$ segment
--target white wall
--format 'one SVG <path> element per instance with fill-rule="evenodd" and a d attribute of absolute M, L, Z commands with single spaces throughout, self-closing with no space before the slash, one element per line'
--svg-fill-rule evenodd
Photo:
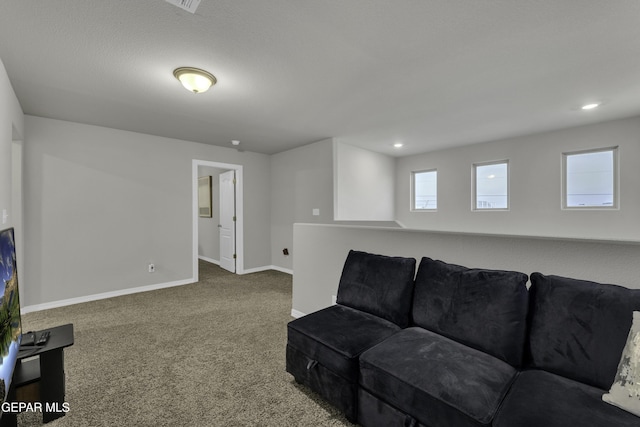
<path fill-rule="evenodd" d="M 513 270 L 529 274 L 536 271 L 605 283 L 612 283 L 632 288 L 640 288 L 639 276 L 640 242 L 632 243 L 570 239 L 532 238 L 478 234 L 434 232 L 418 230 L 342 226 L 338 225 L 296 224 L 294 228 L 294 243 L 296 250 L 294 265 L 292 315 L 307 314 L 330 305 L 332 295 L 336 295 L 339 280 L 348 251 L 352 249 L 393 256 L 415 257 L 418 263 L 423 256 L 470 267 Z"/>
<path fill-rule="evenodd" d="M 334 149 L 334 219 L 352 221 L 394 221 L 394 205 L 395 163 L 392 157 L 335 141 Z"/>
<path fill-rule="evenodd" d="M 24 275 L 24 240 L 22 222 L 22 141 L 24 133 L 24 116 L 3 64 L 0 59 L 0 231 L 10 227 L 14 227 L 15 245 L 21 299 L 27 286 L 23 279 Z M 6 211 L 6 218 L 2 215 Z"/>
<path fill-rule="evenodd" d="M 269 156 L 173 139 L 69 122 L 26 116 L 24 153 L 25 252 L 25 279 L 29 283 L 24 304 L 35 305 L 152 285 L 192 280 L 193 253 L 192 238 L 192 159 L 244 165 L 244 265 L 246 269 L 270 266 L 270 217 L 263 207 L 269 205 Z M 151 274 L 146 271 L 149 262 L 156 264 L 156 272 Z"/>
<path fill-rule="evenodd" d="M 22 139 L 24 132 L 24 115 L 12 87 L 3 64 L 0 59 L 0 229 L 4 229 L 15 225 L 14 221 L 13 204 L 13 180 L 12 175 L 13 149 L 13 141 Z M 2 223 L 2 209 L 7 211 L 8 216 L 6 222 Z"/>
<path fill-rule="evenodd" d="M 640 240 L 640 227 L 637 222 L 640 217 L 640 166 L 640 116 L 557 131 L 439 151 L 396 159 L 396 219 L 406 227 L 434 230 L 479 232 L 523 235 L 528 236 L 583 237 L 618 240 Z M 605 147 L 619 146 L 620 162 L 620 210 L 561 210 L 561 165 L 563 152 Z M 471 171 L 473 163 L 509 159 L 510 177 L 510 211 L 471 211 L 472 187 Z M 438 169 L 438 212 L 410 212 L 410 175 L 413 170 Z"/>
<path fill-rule="evenodd" d="M 284 271 L 291 271 L 296 251 L 293 241 L 293 225 L 297 222 L 327 224 L 338 222 L 344 224 L 359 224 L 383 226 L 398 226 L 394 221 L 369 221 L 370 215 L 353 215 L 354 221 L 334 221 L 334 207 L 335 171 L 334 164 L 337 156 L 334 142 L 331 138 L 283 152 L 271 155 L 271 258 L 273 266 Z M 364 165 L 374 165 L 386 182 L 381 191 L 386 194 L 382 199 L 393 200 L 393 175 L 394 163 L 393 159 L 365 150 L 357 149 L 348 153 L 344 160 L 336 160 L 356 168 Z M 380 184 L 380 176 L 365 182 L 376 185 Z M 363 156 L 363 162 L 358 162 L 357 153 Z M 283 248 L 289 249 L 289 255 L 283 255 Z M 314 208 L 318 210 L 319 215 L 313 215 Z M 358 185 L 363 186 L 361 180 Z"/>
<path fill-rule="evenodd" d="M 333 219 L 333 139 L 328 139 L 301 147 L 276 154 L 271 156 L 271 187 L 270 191 L 271 229 L 271 256 L 272 264 L 286 270 L 292 270 L 292 261 L 295 251 L 293 245 L 293 224 L 297 222 L 320 223 L 330 223 Z M 283 248 L 289 249 L 290 256 L 283 255 Z M 318 209 L 319 215 L 313 215 L 313 209 Z"/>
<path fill-rule="evenodd" d="M 198 255 L 208 260 L 212 260 L 219 262 L 220 258 L 219 233 L 219 226 L 220 210 L 219 199 L 220 195 L 219 188 L 219 175 L 226 170 L 224 169 L 202 166 L 198 166 L 198 176 L 212 176 L 212 218 L 198 217 Z"/>

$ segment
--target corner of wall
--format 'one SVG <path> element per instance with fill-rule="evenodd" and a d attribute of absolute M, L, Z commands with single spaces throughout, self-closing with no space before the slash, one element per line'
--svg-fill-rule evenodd
<path fill-rule="evenodd" d="M 387 155 L 341 142 L 334 145 L 334 221 L 393 221 L 395 214 L 395 173 L 396 163 L 394 159 Z"/>

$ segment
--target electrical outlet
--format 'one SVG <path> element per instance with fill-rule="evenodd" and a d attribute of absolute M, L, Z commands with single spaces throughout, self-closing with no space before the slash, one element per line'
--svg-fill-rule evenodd
<path fill-rule="evenodd" d="M 154 273 L 155 271 L 155 265 L 152 263 L 151 262 L 148 266 L 148 272 L 150 273 Z"/>
<path fill-rule="evenodd" d="M 336 295 L 332 295 L 331 297 L 332 305 L 336 305 L 337 303 L 337 297 Z"/>

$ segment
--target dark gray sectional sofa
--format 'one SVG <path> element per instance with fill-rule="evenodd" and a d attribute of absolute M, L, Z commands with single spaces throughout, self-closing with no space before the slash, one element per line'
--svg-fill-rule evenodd
<path fill-rule="evenodd" d="M 288 323 L 286 369 L 300 383 L 305 384 L 343 412 L 349 420 L 367 427 L 454 426 L 542 427 L 589 426 L 640 426 L 640 418 L 601 400 L 612 384 L 631 324 L 633 311 L 640 311 L 640 290 L 535 273 L 531 275 L 531 287 L 527 289 L 528 276 L 519 272 L 468 268 L 427 258 L 422 258 L 416 274 L 414 259 L 351 251 L 347 257 L 338 288 L 337 304 Z"/>

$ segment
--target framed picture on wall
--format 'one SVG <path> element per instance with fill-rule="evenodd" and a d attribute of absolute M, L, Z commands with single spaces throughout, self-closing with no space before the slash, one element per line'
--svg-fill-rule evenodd
<path fill-rule="evenodd" d="M 199 215 L 200 217 L 211 218 L 212 216 L 212 176 L 203 176 L 198 178 L 198 199 Z"/>

